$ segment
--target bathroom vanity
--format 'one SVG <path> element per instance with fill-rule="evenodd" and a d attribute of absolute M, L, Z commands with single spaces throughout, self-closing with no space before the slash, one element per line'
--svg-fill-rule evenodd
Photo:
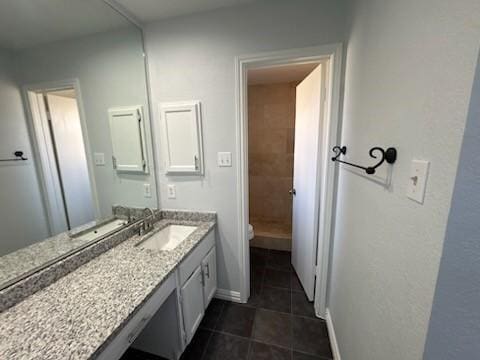
<path fill-rule="evenodd" d="M 171 359 L 177 359 L 191 340 L 203 317 L 205 310 L 216 291 L 216 266 L 215 235 L 216 217 L 214 213 L 197 213 L 177 211 L 163 211 L 156 214 L 153 230 L 143 235 L 137 235 L 138 224 L 132 225 L 112 236 L 122 236 L 122 232 L 130 232 L 134 234 L 46 287 L 6 310 L 0 314 L 0 337 L 9 341 L 0 343 L 0 358 L 5 359 L 61 359 L 65 358 L 76 359 L 118 359 L 129 346 Z M 144 245 L 148 240 L 157 237 L 164 241 L 166 237 L 175 243 L 167 250 L 160 248 L 152 249 Z M 189 230 L 188 234 L 179 240 L 178 227 Z M 101 241 L 108 244 L 108 237 Z"/>
<path fill-rule="evenodd" d="M 167 149 L 170 159 L 167 174 L 202 182 L 204 170 L 201 107 L 199 102 L 164 104 L 165 116 L 161 133 L 153 131 L 159 119 L 151 113 L 143 31 L 108 0 L 63 1 L 60 7 L 57 2 L 28 0 L 24 2 L 11 0 L 0 4 L 0 13 L 11 22 L 12 28 L 4 32 L 0 55 L 0 174 L 3 213 L 0 217 L 0 359 L 119 359 L 125 350 L 131 346 L 171 359 L 177 359 L 191 340 L 217 288 L 215 239 L 216 214 L 171 210 L 151 210 L 162 206 L 159 185 L 156 181 L 155 156 L 154 144 Z"/>

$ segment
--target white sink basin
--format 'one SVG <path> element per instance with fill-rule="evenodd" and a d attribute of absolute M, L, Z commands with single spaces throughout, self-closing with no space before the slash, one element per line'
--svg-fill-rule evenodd
<path fill-rule="evenodd" d="M 139 247 L 155 250 L 172 250 L 185 240 L 190 234 L 194 232 L 197 228 L 196 226 L 174 225 L 170 225 L 156 232 L 149 236 L 138 244 Z"/>
<path fill-rule="evenodd" d="M 127 221 L 122 219 L 112 219 L 112 220 L 96 226 L 90 229 L 80 233 L 72 236 L 73 238 L 87 241 L 91 241 L 102 237 L 106 237 L 108 235 L 113 233 L 127 225 Z"/>

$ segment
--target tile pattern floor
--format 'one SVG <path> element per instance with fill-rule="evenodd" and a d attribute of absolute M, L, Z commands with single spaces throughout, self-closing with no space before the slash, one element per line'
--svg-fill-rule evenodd
<path fill-rule="evenodd" d="M 213 299 L 196 334 L 182 356 L 182 360 L 209 360 L 213 359 L 246 360 L 332 360 L 332 355 L 325 321 L 315 317 L 312 303 L 308 301 L 290 263 L 290 252 L 251 248 L 251 296 L 247 304 L 239 304 Z M 121 360 L 160 360 L 157 357 L 130 349 Z"/>

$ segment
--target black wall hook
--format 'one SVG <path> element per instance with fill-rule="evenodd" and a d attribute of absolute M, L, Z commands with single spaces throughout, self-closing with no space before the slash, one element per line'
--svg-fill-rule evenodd
<path fill-rule="evenodd" d="M 13 153 L 15 156 L 15 158 L 5 159 L 0 159 L 1 162 L 12 161 L 24 161 L 28 160 L 28 158 L 24 158 L 24 154 L 23 151 L 16 151 Z"/>
<path fill-rule="evenodd" d="M 366 167 L 348 162 L 339 159 L 340 155 L 345 155 L 347 150 L 346 146 L 334 146 L 332 150 L 335 154 L 331 161 L 343 163 L 363 170 L 370 175 L 375 174 L 377 168 L 385 162 L 392 164 L 396 161 L 397 156 L 397 152 L 395 148 L 390 147 L 385 150 L 380 147 L 374 147 L 369 150 L 369 155 L 373 158 L 377 159 L 377 155 L 375 155 L 375 152 L 379 152 L 381 154 L 381 158 L 379 162 L 373 166 Z"/>

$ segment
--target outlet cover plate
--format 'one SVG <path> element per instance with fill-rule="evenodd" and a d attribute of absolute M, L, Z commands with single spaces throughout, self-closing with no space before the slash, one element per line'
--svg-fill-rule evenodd
<path fill-rule="evenodd" d="M 219 167 L 231 167 L 232 165 L 232 159 L 231 152 L 218 152 L 217 155 L 217 162 Z"/>

